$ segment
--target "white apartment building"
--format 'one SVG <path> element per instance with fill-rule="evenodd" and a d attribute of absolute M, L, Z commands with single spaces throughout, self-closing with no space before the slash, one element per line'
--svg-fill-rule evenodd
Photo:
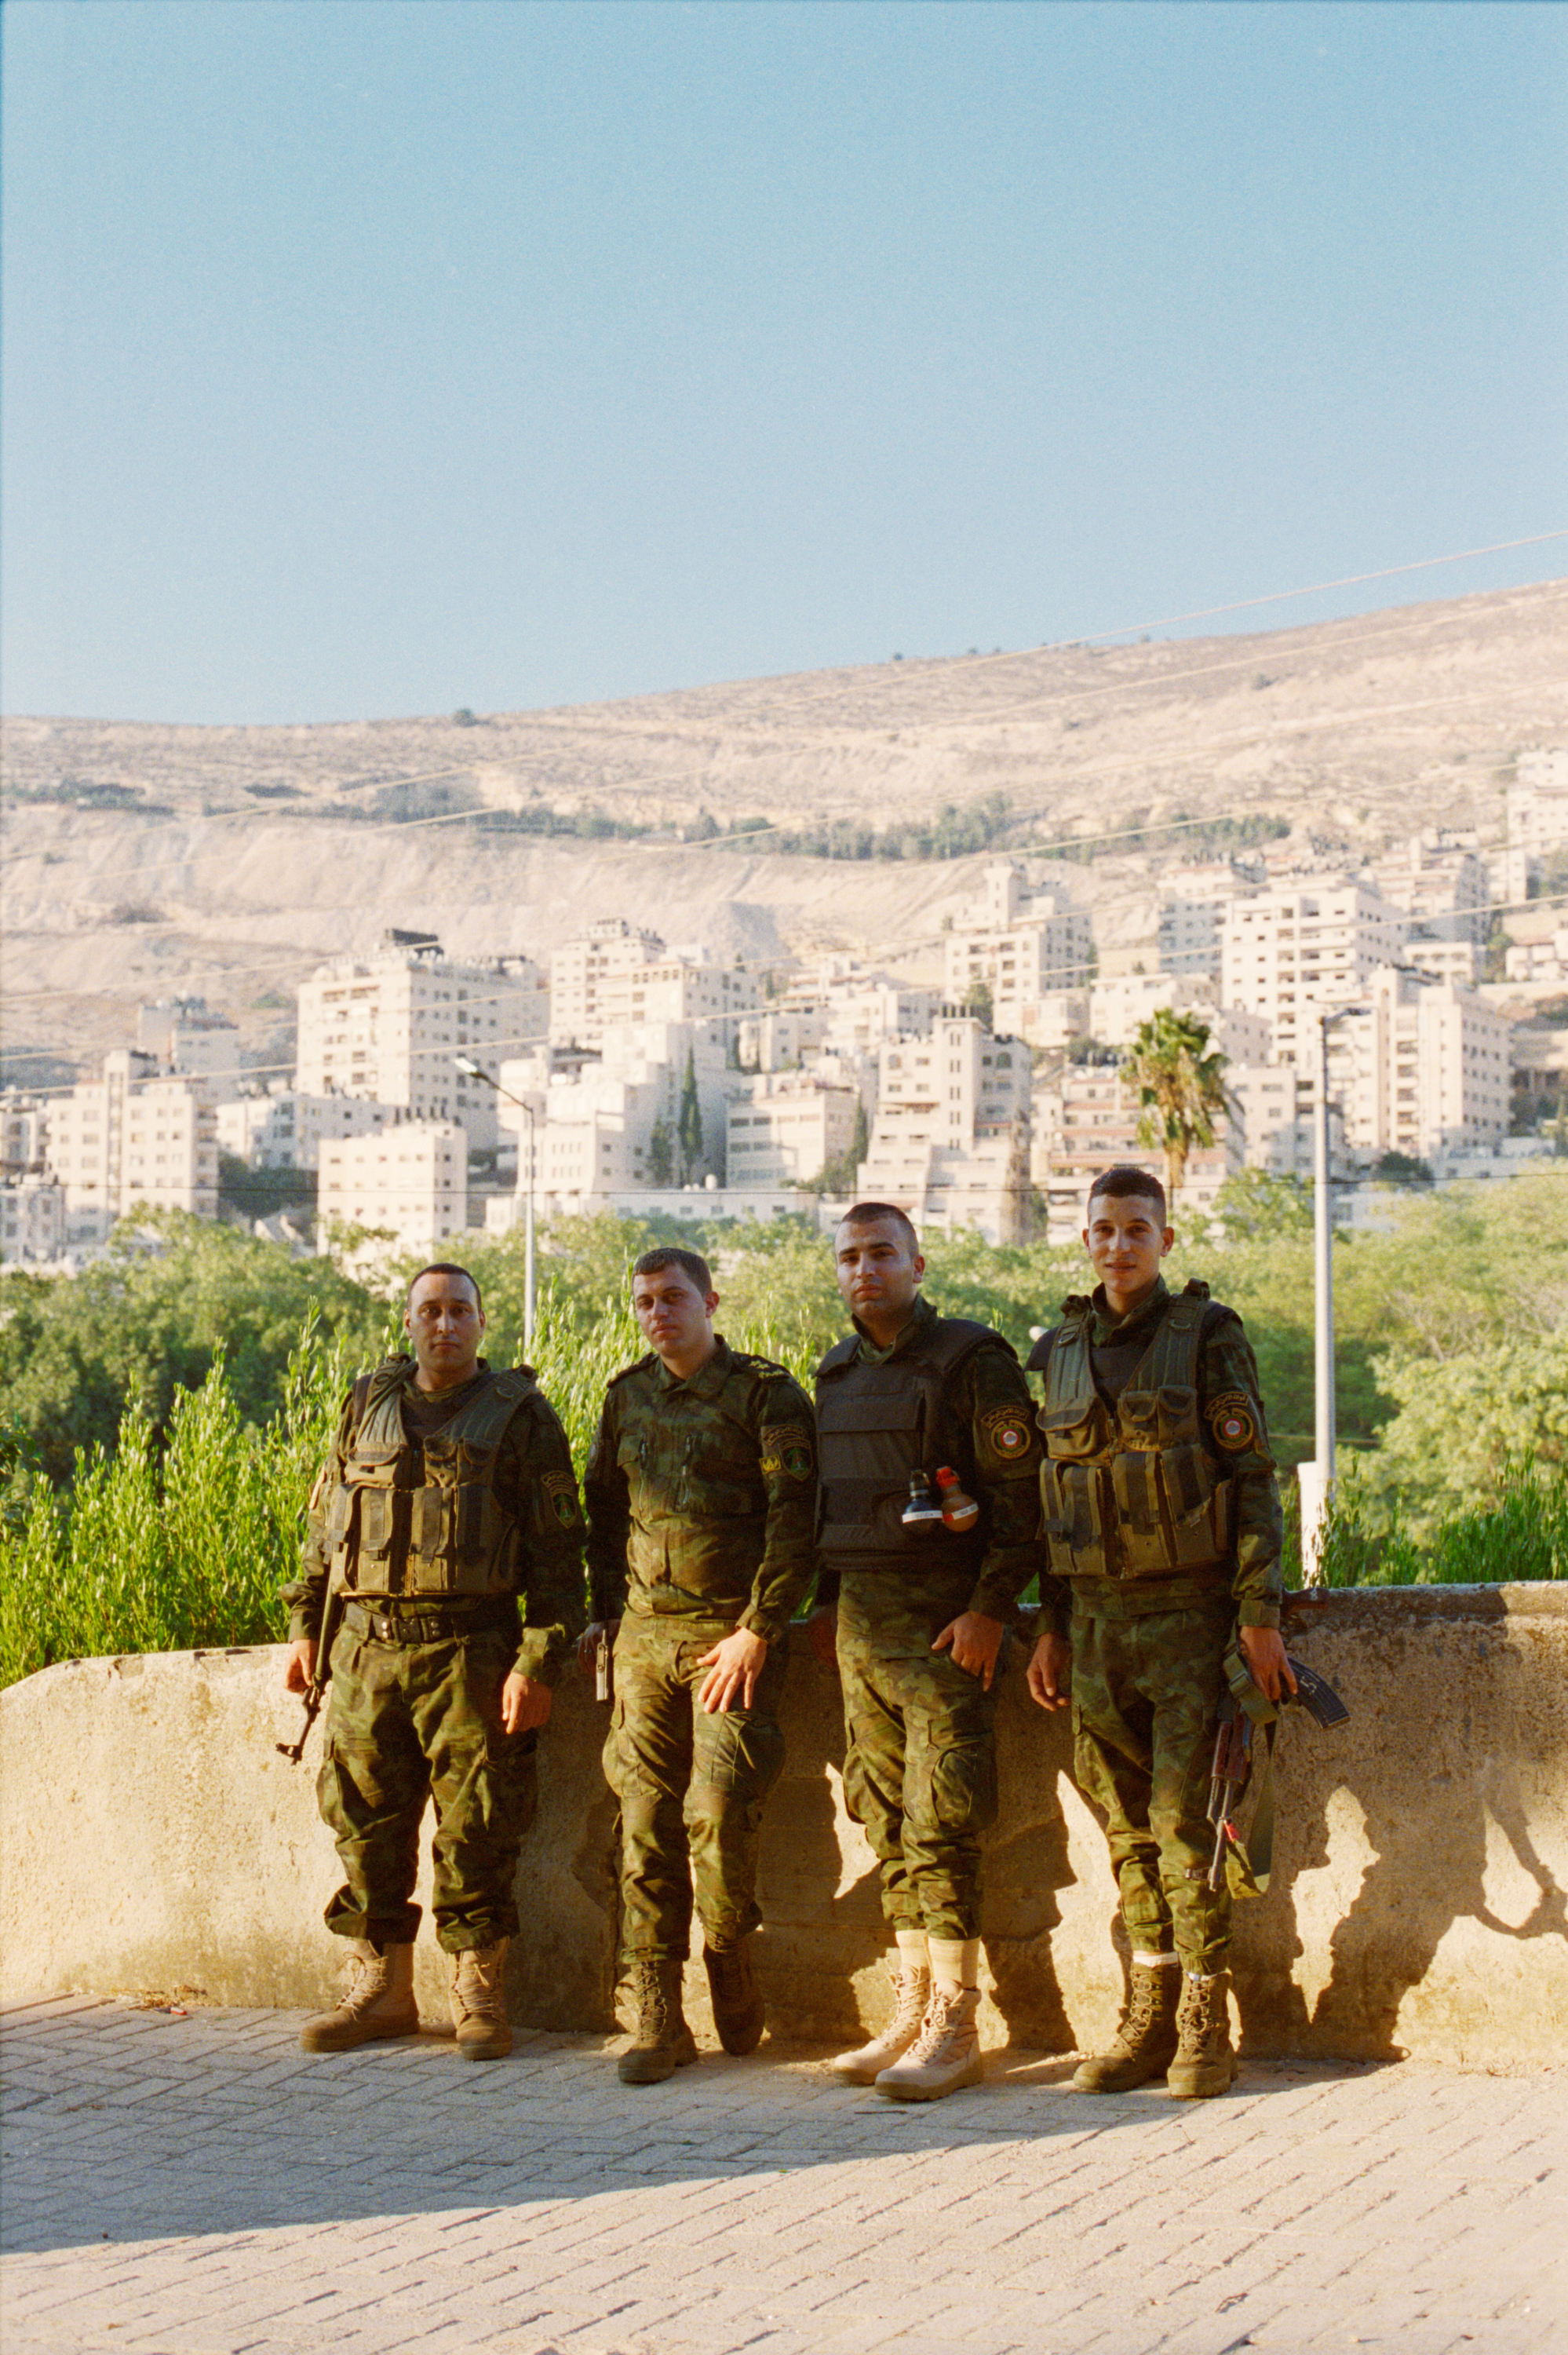
<path fill-rule="evenodd" d="M 152 1056 L 165 1073 L 230 1080 L 240 1071 L 239 1030 L 228 1018 L 208 1008 L 204 997 L 187 996 L 143 1004 L 138 1010 L 136 1046 L 138 1052 Z"/>
<path fill-rule="evenodd" d="M 585 936 L 553 953 L 550 964 L 550 1039 L 586 1046 L 599 1043 L 609 1028 L 649 1022 L 708 1022 L 727 1043 L 735 1037 L 735 1018 L 757 1008 L 761 1001 L 756 980 L 744 967 L 721 965 L 698 948 L 668 950 L 656 933 L 632 928 L 618 918 L 592 923 Z"/>
<path fill-rule="evenodd" d="M 726 1184 L 730 1189 L 755 1185 L 802 1184 L 818 1176 L 827 1164 L 848 1153 L 853 1141 L 858 1088 L 830 1084 L 808 1076 L 772 1074 L 753 1081 L 749 1094 L 731 1101 L 727 1108 Z"/>
<path fill-rule="evenodd" d="M 462 1235 L 467 1226 L 467 1142 L 464 1128 L 453 1121 L 406 1122 L 375 1135 L 322 1142 L 318 1187 L 318 1231 L 324 1240 L 334 1227 L 362 1226 L 388 1231 L 396 1252 L 434 1252 L 450 1237 Z"/>
<path fill-rule="evenodd" d="M 1392 1151 L 1436 1163 L 1449 1154 L 1497 1148 L 1509 1131 L 1510 1086 L 1510 1023 L 1501 1012 L 1451 983 L 1429 982 L 1391 965 L 1376 970 L 1366 986 L 1367 1011 L 1344 1017 L 1330 1030 L 1330 1093 L 1342 1110 L 1347 1153 L 1365 1166 Z"/>
<path fill-rule="evenodd" d="M 827 1025 L 822 1044 L 828 1052 L 843 1058 L 875 1057 L 885 1044 L 895 1039 L 928 1035 L 942 1004 L 942 993 L 938 989 L 911 986 L 881 975 L 832 981 L 826 992 Z"/>
<path fill-rule="evenodd" d="M 1309 1179 L 1315 1172 L 1315 1118 L 1318 1087 L 1316 1066 L 1257 1062 L 1234 1064 L 1224 1074 L 1233 1106 L 1232 1140 L 1244 1167 Z M 1345 1163 L 1344 1125 L 1339 1104 L 1330 1101 L 1328 1124 L 1330 1172 L 1341 1172 Z"/>
<path fill-rule="evenodd" d="M 824 1043 L 828 1019 L 825 1007 L 810 1010 L 761 1012 L 741 1017 L 736 1024 L 736 1054 L 739 1066 L 745 1071 L 769 1073 L 797 1069 Z"/>
<path fill-rule="evenodd" d="M 692 1183 L 706 1176 L 724 1150 L 727 1093 L 745 1083 L 726 1065 L 724 1043 L 711 1024 L 648 1023 L 607 1028 L 599 1056 L 575 1058 L 567 1069 L 553 1069 L 556 1051 L 547 1048 L 502 1064 L 501 1084 L 529 1109 L 503 1098 L 499 1109 L 504 1130 L 517 1140 L 519 1209 L 528 1183 L 530 1141 L 536 1213 L 557 1215 L 607 1206 L 610 1197 L 642 1188 Z M 681 1164 L 678 1130 L 689 1058 L 703 1122 L 705 1152 L 700 1165 L 688 1169 Z"/>
<path fill-rule="evenodd" d="M 1401 963 L 1434 979 L 1449 981 L 1466 988 L 1474 988 L 1483 977 L 1484 954 L 1482 946 L 1469 936 L 1446 937 L 1420 923 L 1410 930 L 1401 954 Z"/>
<path fill-rule="evenodd" d="M 1035 1087 L 1030 1166 L 1033 1186 L 1046 1204 L 1047 1241 L 1059 1244 L 1075 1241 L 1082 1231 L 1087 1192 L 1094 1178 L 1113 1166 L 1129 1163 L 1164 1179 L 1164 1152 L 1140 1144 L 1137 1134 L 1141 1109 L 1137 1092 L 1114 1064 L 1068 1064 Z M 1241 1164 L 1240 1144 L 1233 1124 L 1212 1147 L 1194 1149 L 1187 1164 L 1183 1187 L 1176 1207 L 1211 1211 L 1221 1185 Z"/>
<path fill-rule="evenodd" d="M 68 1235 L 65 1188 L 56 1181 L 35 1172 L 0 1180 L 0 1263 L 16 1265 L 58 1261 L 67 1246 Z"/>
<path fill-rule="evenodd" d="M 1568 981 L 1568 921 L 1560 921 L 1537 932 L 1531 926 L 1531 936 L 1514 941 L 1505 952 L 1505 972 L 1508 982 L 1561 984 Z M 1510 929 L 1524 931 L 1518 915 L 1510 915 Z M 1561 911 L 1542 912 L 1562 916 Z"/>
<path fill-rule="evenodd" d="M 1052 994 L 1078 988 L 1087 981 L 1093 948 L 1092 920 L 1087 912 L 1071 908 L 1065 886 L 1054 883 L 1031 894 L 1016 867 L 1006 861 L 992 863 L 985 871 L 983 897 L 975 920 L 956 925 L 944 943 L 944 996 L 948 1004 L 960 1005 L 978 985 L 988 987 L 991 996 L 991 1022 L 996 1034 L 1033 1039 L 1040 1024 L 1044 1007 Z"/>
<path fill-rule="evenodd" d="M 1431 828 L 1409 838 L 1396 853 L 1375 862 L 1370 873 L 1376 887 L 1387 902 L 1405 911 L 1414 925 L 1429 938 L 1473 943 L 1478 952 L 1483 947 L 1489 927 L 1489 904 L 1492 897 L 1486 864 L 1475 836 Z"/>
<path fill-rule="evenodd" d="M 881 1052 L 877 1107 L 869 1152 L 859 1171 L 858 1194 L 898 1203 L 919 1226 L 975 1227 L 993 1241 L 1019 1239 L 1027 1232 L 1031 1213 L 1028 1150 L 1033 1054 L 1022 1040 L 991 1035 L 974 1018 L 945 1006 L 927 1038 L 889 1043 Z"/>
<path fill-rule="evenodd" d="M 231 1099 L 218 1103 L 216 1112 L 218 1148 L 253 1168 L 318 1169 L 322 1143 L 378 1133 L 404 1117 L 402 1107 L 343 1094 L 313 1095 L 279 1085 L 260 1095 Z"/>
<path fill-rule="evenodd" d="M 48 1099 L 39 1095 L 7 1090 L 0 1094 L 0 1176 L 16 1178 L 30 1172 L 41 1172 L 46 1166 L 48 1112 Z"/>
<path fill-rule="evenodd" d="M 1537 747 L 1520 754 L 1507 793 L 1507 847 L 1503 862 L 1504 898 L 1522 903 L 1540 879 L 1542 863 L 1549 855 L 1568 848 L 1568 746 Z"/>
<path fill-rule="evenodd" d="M 384 950 L 366 959 L 342 958 L 321 969 L 300 988 L 297 1089 L 307 1096 L 346 1094 L 400 1108 L 407 1119 L 461 1121 L 473 1150 L 492 1149 L 498 1136 L 494 1092 L 482 1082 L 466 1081 L 454 1067 L 454 1056 L 466 1053 L 493 1073 L 501 1058 L 546 1032 L 548 1007 L 543 974 L 528 958 L 509 956 L 484 963 L 462 963 L 442 956 L 439 942 L 393 933 Z"/>
<path fill-rule="evenodd" d="M 49 1104 L 47 1153 L 49 1171 L 65 1190 L 69 1242 L 90 1243 L 104 1239 L 117 1220 L 151 1209 L 178 1209 L 211 1219 L 217 1216 L 218 1168 L 216 1122 L 207 1082 L 199 1078 L 154 1077 L 153 1059 L 132 1050 L 105 1056 L 101 1082 L 79 1084 Z"/>
<path fill-rule="evenodd" d="M 1158 962 L 1162 974 L 1219 976 L 1223 916 L 1225 908 L 1244 887 L 1242 879 L 1228 862 L 1179 870 L 1180 879 L 1161 887 L 1157 921 Z"/>
<path fill-rule="evenodd" d="M 1222 997 L 1225 1006 L 1262 1015 L 1272 1027 L 1274 1059 L 1297 1062 L 1314 1053 L 1315 1023 L 1308 1009 L 1328 1003 L 1353 1001 L 1364 994 L 1375 968 L 1398 962 L 1405 919 L 1366 883 L 1327 876 L 1294 879 L 1233 903 L 1224 913 L 1222 942 Z"/>

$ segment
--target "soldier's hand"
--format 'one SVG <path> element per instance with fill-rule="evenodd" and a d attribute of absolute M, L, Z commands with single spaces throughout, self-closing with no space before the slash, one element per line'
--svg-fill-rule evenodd
<path fill-rule="evenodd" d="M 586 1673 L 593 1673 L 597 1665 L 597 1648 L 601 1640 L 612 1647 L 620 1622 L 617 1619 L 591 1622 L 579 1638 L 577 1647 L 578 1667 Z"/>
<path fill-rule="evenodd" d="M 931 1645 L 932 1651 L 949 1649 L 954 1663 L 967 1673 L 979 1677 L 987 1691 L 991 1685 L 1005 1629 L 1002 1621 L 971 1611 L 961 1614 L 940 1631 Z"/>
<path fill-rule="evenodd" d="M 553 1700 L 552 1689 L 514 1670 L 508 1674 L 502 1689 L 501 1713 L 503 1731 L 510 1735 L 542 1728 L 550 1716 Z"/>
<path fill-rule="evenodd" d="M 697 1696 L 703 1710 L 709 1714 L 725 1711 L 736 1706 L 737 1694 L 740 1707 L 748 1709 L 768 1650 L 768 1642 L 749 1630 L 736 1629 L 701 1657 L 697 1664 L 709 1669 Z"/>
<path fill-rule="evenodd" d="M 1243 1626 L 1238 1629 L 1238 1647 L 1251 1676 L 1270 1700 L 1279 1701 L 1283 1683 L 1294 1693 L 1298 1683 L 1289 1665 L 1281 1636 L 1277 1628 Z"/>
<path fill-rule="evenodd" d="M 823 1606 L 813 1612 L 807 1620 L 808 1641 L 815 1657 L 823 1667 L 835 1668 L 837 1663 L 836 1646 L 837 1612 L 833 1606 Z"/>
<path fill-rule="evenodd" d="M 284 1673 L 285 1689 L 291 1692 L 304 1693 L 314 1678 L 317 1646 L 313 1638 L 295 1639 L 289 1646 Z"/>
<path fill-rule="evenodd" d="M 1036 1704 L 1048 1710 L 1056 1710 L 1070 1705 L 1069 1683 L 1072 1654 L 1069 1640 L 1053 1632 L 1041 1636 L 1025 1673 L 1028 1689 Z"/>

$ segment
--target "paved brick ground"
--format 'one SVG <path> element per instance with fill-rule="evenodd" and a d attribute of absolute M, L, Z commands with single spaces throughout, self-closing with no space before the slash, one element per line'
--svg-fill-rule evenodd
<path fill-rule="evenodd" d="M 983 2088 L 922 2108 L 839 2087 L 812 2056 L 705 2061 L 662 2088 L 622 2089 L 598 2040 L 535 2036 L 507 2062 L 470 2068 L 439 2037 L 320 2060 L 300 2054 L 289 2014 L 199 2011 L 189 2017 L 72 1999 L 12 2011 L 5 2021 L 10 2097 L 4 2181 L 7 2355 L 366 2355 L 487 2349 L 503 2355 L 1230 2355 L 1230 2350 L 1369 2348 L 1410 2355 L 1532 2355 L 1568 2348 L 1568 2079 L 1451 2073 L 1417 2066 L 1248 2068 L 1228 2099 L 1175 2105 L 1160 2092 L 1092 2104 L 1065 2092 L 1066 2063 L 1014 2058 Z"/>

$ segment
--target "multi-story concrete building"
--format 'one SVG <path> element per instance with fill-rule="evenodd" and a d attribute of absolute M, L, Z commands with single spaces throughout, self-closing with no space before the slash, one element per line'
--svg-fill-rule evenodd
<path fill-rule="evenodd" d="M 535 1208 L 540 1214 L 560 1215 L 609 1205 L 610 1199 L 638 1188 L 679 1186 L 715 1175 L 724 1152 L 727 1093 L 746 1084 L 726 1064 L 724 1042 L 712 1024 L 651 1022 L 608 1027 L 599 1054 L 576 1057 L 561 1069 L 558 1050 L 546 1048 L 503 1064 L 499 1077 L 509 1096 L 499 1104 L 503 1129 L 517 1141 L 519 1207 L 527 1186 L 531 1146 Z M 687 1167 L 678 1132 L 689 1065 L 705 1135 L 702 1156 Z"/>
<path fill-rule="evenodd" d="M 223 1082 L 234 1082 L 240 1068 L 238 1028 L 226 1017 L 208 1008 L 203 996 L 184 996 L 141 1005 L 138 1011 L 136 1050 L 153 1058 L 164 1072 Z M 226 1092 L 220 1085 L 214 1092 Z"/>
<path fill-rule="evenodd" d="M 1370 873 L 1383 900 L 1404 912 L 1425 939 L 1471 943 L 1479 953 L 1490 925 L 1487 908 L 1491 897 L 1486 864 L 1474 835 L 1431 829 L 1409 837 L 1397 852 L 1375 862 Z"/>
<path fill-rule="evenodd" d="M 1033 1214 L 1028 1153 L 1033 1053 L 1022 1041 L 991 1034 L 975 1018 L 946 1005 L 927 1038 L 889 1043 L 881 1051 L 877 1107 L 868 1156 L 861 1166 L 857 1190 L 862 1197 L 893 1200 L 916 1221 L 950 1229 L 973 1225 L 993 1241 L 1014 1240 L 1028 1232 Z"/>
<path fill-rule="evenodd" d="M 253 1168 L 317 1169 L 322 1143 L 378 1133 L 405 1118 L 402 1107 L 343 1094 L 313 1095 L 280 1085 L 262 1094 L 219 1102 L 216 1109 L 218 1148 Z"/>
<path fill-rule="evenodd" d="M 1377 966 L 1398 962 L 1405 919 L 1366 883 L 1327 876 L 1293 879 L 1232 904 L 1224 912 L 1222 945 L 1222 996 L 1225 1006 L 1263 1015 L 1272 1028 L 1275 1060 L 1295 1061 L 1312 1051 L 1314 1027 L 1309 1010 L 1324 1003 L 1346 1003 L 1362 996 Z"/>
<path fill-rule="evenodd" d="M 1568 849 L 1568 746 L 1532 748 L 1520 755 L 1507 794 L 1507 847 L 1502 865 L 1505 899 L 1523 902 L 1539 884 L 1545 860 Z"/>
<path fill-rule="evenodd" d="M 117 1220 L 151 1209 L 174 1209 L 213 1219 L 217 1208 L 217 1144 L 208 1082 L 196 1078 L 156 1077 L 154 1059 L 130 1050 L 105 1056 L 102 1081 L 79 1084 L 49 1103 L 47 1149 L 49 1170 L 65 1190 L 69 1241 L 90 1244 L 103 1239 Z"/>
<path fill-rule="evenodd" d="M 1224 1074 L 1232 1103 L 1231 1142 L 1244 1167 L 1310 1179 L 1315 1171 L 1315 1118 L 1318 1089 L 1317 1066 L 1257 1062 L 1234 1064 Z M 1329 1143 L 1331 1172 L 1340 1174 L 1345 1167 L 1343 1120 L 1338 1104 L 1330 1101 Z"/>
<path fill-rule="evenodd" d="M 1032 893 L 1012 862 L 996 862 L 986 868 L 983 897 L 972 921 L 956 924 L 945 942 L 944 996 L 949 1004 L 961 1005 L 978 986 L 988 988 L 991 998 L 991 1023 L 996 1035 L 1033 1039 L 1042 1020 L 1043 1007 L 1052 994 L 1079 988 L 1087 981 L 1094 944 L 1090 914 L 1071 906 L 1065 885 L 1054 883 Z"/>
<path fill-rule="evenodd" d="M 1366 986 L 1367 1011 L 1348 1015 L 1330 1027 L 1330 1094 L 1341 1107 L 1348 1154 L 1365 1166 L 1392 1152 L 1436 1163 L 1448 1154 L 1495 1148 L 1508 1134 L 1510 1120 L 1510 1023 L 1502 1012 L 1451 983 L 1433 982 L 1391 965 L 1376 969 Z"/>
<path fill-rule="evenodd" d="M 1248 884 L 1228 862 L 1179 868 L 1176 878 L 1161 886 L 1157 922 L 1157 945 L 1160 971 L 1175 975 L 1220 976 L 1223 911 Z"/>
<path fill-rule="evenodd" d="M 22 1265 L 54 1262 L 65 1252 L 68 1237 L 65 1188 L 53 1179 L 35 1171 L 0 1180 L 0 1263 Z"/>
<path fill-rule="evenodd" d="M 609 1028 L 651 1022 L 705 1022 L 715 1025 L 726 1045 L 735 1042 L 736 1018 L 758 1007 L 761 1001 L 756 980 L 743 966 L 718 964 L 699 948 L 668 950 L 655 932 L 635 930 L 617 918 L 590 924 L 586 935 L 553 953 L 550 964 L 550 1039 L 587 1046 L 599 1043 Z"/>
<path fill-rule="evenodd" d="M 749 1094 L 731 1100 L 727 1109 L 726 1185 L 732 1189 L 751 1185 L 802 1184 L 819 1176 L 825 1167 L 848 1153 L 853 1141 L 859 1091 L 855 1087 L 831 1084 L 802 1074 L 770 1074 L 752 1081 Z"/>
<path fill-rule="evenodd" d="M 463 1126 L 451 1121 L 409 1121 L 366 1136 L 325 1141 L 321 1146 L 318 1187 L 318 1224 L 324 1246 L 334 1229 L 362 1227 L 385 1231 L 397 1252 L 434 1252 L 450 1237 L 462 1235 L 467 1226 L 467 1142 Z"/>
<path fill-rule="evenodd" d="M 31 1172 L 41 1173 L 46 1167 L 49 1099 L 40 1094 L 6 1089 L 0 1096 L 0 1177 L 17 1178 Z"/>
<path fill-rule="evenodd" d="M 1449 981 L 1467 988 L 1472 988 L 1481 980 L 1484 959 L 1483 948 L 1468 936 L 1446 937 L 1418 922 L 1408 932 L 1399 958 L 1402 964 L 1432 978 Z"/>
<path fill-rule="evenodd" d="M 746 1072 L 769 1073 L 799 1069 L 825 1041 L 828 1016 L 825 1007 L 810 1010 L 784 1011 L 771 1010 L 743 1016 L 736 1023 L 736 1058 L 739 1068 Z"/>
<path fill-rule="evenodd" d="M 300 988 L 297 1087 L 305 1095 L 349 1094 L 399 1107 L 407 1119 L 461 1121 L 471 1149 L 487 1150 L 497 1143 L 494 1091 L 457 1072 L 453 1057 L 465 1053 L 493 1072 L 500 1059 L 546 1033 L 548 1008 L 543 975 L 526 957 L 504 957 L 484 964 L 449 960 L 434 939 L 390 933 L 384 951 L 365 959 L 343 958 L 323 968 Z"/>

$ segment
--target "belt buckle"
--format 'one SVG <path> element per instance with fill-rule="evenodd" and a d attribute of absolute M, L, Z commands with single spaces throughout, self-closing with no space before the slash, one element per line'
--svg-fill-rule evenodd
<path fill-rule="evenodd" d="M 373 1617 L 373 1629 L 377 1639 L 384 1642 L 395 1641 L 396 1626 L 390 1614 L 375 1614 Z"/>

